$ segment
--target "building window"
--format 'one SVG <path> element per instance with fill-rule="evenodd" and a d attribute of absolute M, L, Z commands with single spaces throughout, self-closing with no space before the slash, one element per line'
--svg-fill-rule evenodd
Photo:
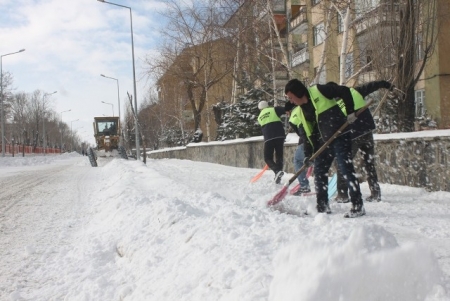
<path fill-rule="evenodd" d="M 319 4 L 321 0 L 311 0 L 311 3 L 313 6 L 318 4 L 318 2 Z"/>
<path fill-rule="evenodd" d="M 346 57 L 345 71 L 345 75 L 346 79 L 352 76 L 354 71 L 353 66 L 353 53 L 348 53 Z"/>
<path fill-rule="evenodd" d="M 352 76 L 354 71 L 353 64 L 353 53 L 348 53 L 346 56 L 346 62 L 344 68 L 345 72 L 344 70 L 345 78 L 347 79 Z M 341 62 L 341 58 L 339 55 L 338 60 L 338 65 L 340 69 Z"/>
<path fill-rule="evenodd" d="M 277 0 L 273 1 L 273 10 L 277 12 L 285 12 L 286 10 L 285 1 L 283 0 Z"/>
<path fill-rule="evenodd" d="M 337 13 L 337 25 L 338 33 L 342 33 L 344 29 L 344 19 L 342 18 L 340 13 Z M 345 14 L 347 13 L 344 13 L 344 17 L 345 19 Z"/>
<path fill-rule="evenodd" d="M 422 61 L 425 55 L 423 44 L 423 40 L 421 32 L 416 35 L 416 57 L 417 61 Z"/>
<path fill-rule="evenodd" d="M 356 13 L 355 14 L 357 19 L 361 18 L 363 16 L 367 13 L 380 6 L 380 0 L 355 0 L 355 9 Z"/>
<path fill-rule="evenodd" d="M 323 43 L 323 42 L 325 38 L 325 32 L 324 23 L 319 23 L 319 24 L 313 27 L 313 35 L 314 43 L 313 45 L 315 46 L 320 44 Z"/>
<path fill-rule="evenodd" d="M 425 115 L 425 90 L 416 90 L 415 93 L 415 115 L 416 117 L 420 117 Z"/>

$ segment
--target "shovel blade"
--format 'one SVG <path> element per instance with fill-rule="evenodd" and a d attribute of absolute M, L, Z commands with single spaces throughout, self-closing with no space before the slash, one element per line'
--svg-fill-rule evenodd
<path fill-rule="evenodd" d="M 255 176 L 251 179 L 251 183 L 253 183 L 259 180 L 267 169 L 268 169 L 268 165 L 264 165 L 266 166 Z"/>
<path fill-rule="evenodd" d="M 288 192 L 288 187 L 286 184 L 281 190 L 281 191 L 274 196 L 267 204 L 267 206 L 272 206 L 277 204 L 283 200 L 287 194 Z"/>

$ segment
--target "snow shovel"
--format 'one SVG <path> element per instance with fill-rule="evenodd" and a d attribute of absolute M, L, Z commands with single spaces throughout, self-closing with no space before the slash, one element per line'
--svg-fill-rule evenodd
<path fill-rule="evenodd" d="M 267 204 L 267 206 L 272 206 L 277 204 L 283 200 L 288 193 L 288 188 L 296 179 L 302 171 L 309 167 L 307 165 L 303 165 L 289 180 L 283 187 L 280 192 L 275 195 Z M 317 157 L 326 149 L 327 146 L 333 142 L 335 138 L 339 136 L 345 128 L 350 124 L 346 121 L 328 140 L 323 146 L 312 155 L 309 161 L 313 161 Z M 371 105 L 373 101 L 373 98 L 363 107 L 356 112 L 355 113 L 356 118 Z M 387 97 L 389 90 L 384 95 L 380 103 L 383 103 Z"/>
<path fill-rule="evenodd" d="M 267 163 L 262 170 L 256 175 L 251 179 L 251 183 L 253 183 L 260 179 L 264 173 L 268 168 L 268 167 Z"/>

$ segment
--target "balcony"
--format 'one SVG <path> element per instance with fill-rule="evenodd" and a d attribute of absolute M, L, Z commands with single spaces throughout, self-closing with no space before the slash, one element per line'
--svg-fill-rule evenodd
<path fill-rule="evenodd" d="M 294 67 L 309 61 L 309 55 L 308 48 L 304 48 L 299 51 L 295 52 L 292 56 L 291 65 L 291 67 Z"/>
<path fill-rule="evenodd" d="M 363 33 L 367 30 L 369 30 L 377 26 L 383 25 L 386 26 L 391 26 L 398 23 L 400 20 L 399 14 L 392 14 L 387 12 L 380 9 L 377 9 L 357 19 L 355 24 L 356 34 L 359 35 Z"/>
<path fill-rule="evenodd" d="M 306 30 L 307 30 L 308 26 L 306 11 L 306 7 L 302 7 L 290 20 L 290 32 L 294 34 L 300 34 Z"/>

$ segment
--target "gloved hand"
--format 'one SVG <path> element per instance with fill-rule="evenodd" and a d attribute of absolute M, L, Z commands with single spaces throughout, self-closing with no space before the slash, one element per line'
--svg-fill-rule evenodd
<path fill-rule="evenodd" d="M 388 80 L 382 80 L 384 81 L 380 81 L 382 82 L 383 88 L 388 89 L 390 91 L 394 90 L 395 87 L 393 83 L 386 81 Z"/>
<path fill-rule="evenodd" d="M 395 85 L 387 81 L 384 81 L 384 88 L 390 90 L 388 91 L 393 91 L 395 87 Z"/>
<path fill-rule="evenodd" d="M 303 165 L 307 168 L 313 165 L 313 161 L 311 161 L 309 157 L 305 157 L 303 161 Z"/>
<path fill-rule="evenodd" d="M 292 103 L 289 101 L 286 102 L 284 107 L 286 112 L 289 112 L 293 110 L 296 105 Z"/>
<path fill-rule="evenodd" d="M 357 118 L 355 114 L 356 113 L 352 113 L 348 115 L 347 118 L 347 122 L 350 124 L 352 124 Z"/>

